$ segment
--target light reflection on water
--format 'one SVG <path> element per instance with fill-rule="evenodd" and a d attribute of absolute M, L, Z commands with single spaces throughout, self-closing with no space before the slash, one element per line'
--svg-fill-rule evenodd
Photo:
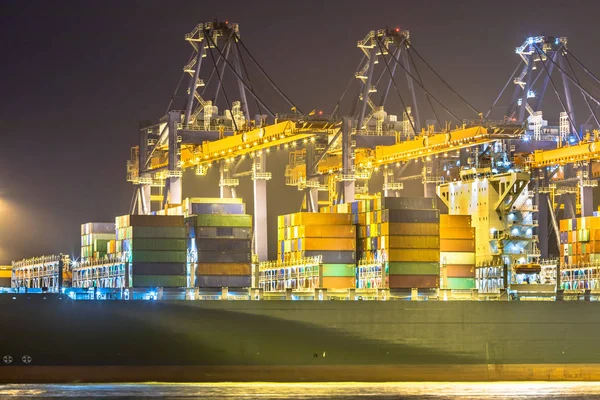
<path fill-rule="evenodd" d="M 129 399 L 148 398 L 171 399 L 259 399 L 263 400 L 288 399 L 332 399 L 339 400 L 362 399 L 386 400 L 390 399 L 413 400 L 419 399 L 434 400 L 511 399 L 562 399 L 571 400 L 596 399 L 600 398 L 600 382 L 513 382 L 491 383 L 320 383 L 258 383 L 175 384 L 154 383 L 140 384 L 84 384 L 62 385 L 0 385 L 0 399 L 57 398 L 77 399 L 100 398 Z"/>

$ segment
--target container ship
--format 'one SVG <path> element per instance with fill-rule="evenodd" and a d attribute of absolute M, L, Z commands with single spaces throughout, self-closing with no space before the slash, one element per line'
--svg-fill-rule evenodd
<path fill-rule="evenodd" d="M 546 121 L 539 107 L 553 70 L 569 81 L 564 69 L 547 67 L 571 56 L 565 37 L 531 36 L 516 51 L 523 62 L 506 84 L 515 82 L 515 92 L 503 122 L 480 117 L 440 129 L 438 121 L 421 121 L 415 89 L 424 85 L 411 72 L 418 67 L 410 57 L 420 58 L 408 31 L 397 29 L 370 31 L 357 45 L 364 57 L 353 78 L 359 87 L 347 113 L 339 103 L 335 114 L 302 113 L 269 77 L 244 44 L 236 23 L 214 21 L 197 25 L 185 38 L 194 51 L 184 70 L 190 82 L 181 89 L 186 100 L 180 109 L 172 103 L 167 114 L 154 123 L 140 124 L 139 141 L 127 163 L 127 178 L 136 189 L 129 213 L 105 222 L 91 222 L 81 225 L 81 257 L 59 253 L 12 262 L 9 287 L 0 295 L 5 323 L 0 330 L 0 382 L 268 381 L 599 380 L 600 369 L 595 348 L 600 332 L 600 314 L 596 313 L 600 258 L 600 219 L 593 200 L 600 156 L 598 132 L 588 125 L 576 130 L 570 100 L 556 123 Z M 288 151 L 284 182 L 303 194 L 301 212 L 277 216 L 277 257 L 269 259 L 268 250 L 267 183 L 274 178 L 266 163 L 270 150 Z M 291 106 L 291 114 L 275 114 L 255 91 L 257 80 L 251 86 L 247 67 L 254 65 L 267 79 L 270 87 Z M 183 183 L 191 171 L 204 180 L 218 174 L 220 197 L 183 197 Z M 385 111 L 396 68 L 407 77 L 410 104 L 403 104 L 398 116 Z M 247 209 L 237 190 L 242 177 L 252 178 L 253 210 Z M 239 90 L 225 97 L 224 71 Z M 208 101 L 207 89 L 217 94 Z M 543 80 L 532 71 L 548 74 Z M 225 112 L 218 111 L 225 98 Z"/>

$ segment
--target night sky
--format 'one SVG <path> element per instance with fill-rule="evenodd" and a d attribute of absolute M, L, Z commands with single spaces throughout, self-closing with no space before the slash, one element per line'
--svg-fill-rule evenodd
<path fill-rule="evenodd" d="M 0 2 L 0 87 L 2 134 L 0 172 L 0 263 L 36 255 L 63 252 L 79 255 L 79 224 L 91 221 L 109 221 L 128 212 L 133 190 L 125 178 L 125 163 L 136 140 L 138 120 L 156 120 L 163 115 L 191 49 L 183 36 L 199 22 L 220 19 L 239 22 L 242 39 L 274 80 L 302 110 L 332 110 L 362 55 L 355 45 L 369 30 L 390 27 L 409 29 L 416 48 L 441 75 L 479 110 L 486 111 L 519 61 L 513 50 L 528 36 L 544 34 L 569 37 L 569 48 L 593 71 L 600 73 L 597 20 L 600 4 L 596 0 L 580 1 L 368 1 L 136 1 L 4 1 Z M 276 224 L 275 215 L 298 211 L 301 199 L 296 189 L 284 187 L 283 168 L 276 168 L 269 184 L 270 232 Z M 183 195 L 216 196 L 219 190 L 212 176 L 204 179 L 189 178 Z M 287 159 L 283 153 L 271 155 L 268 162 L 274 169 Z M 250 180 L 240 187 L 250 206 Z M 463 119 L 474 116 L 461 111 Z M 276 111 L 287 111 L 282 103 Z"/>

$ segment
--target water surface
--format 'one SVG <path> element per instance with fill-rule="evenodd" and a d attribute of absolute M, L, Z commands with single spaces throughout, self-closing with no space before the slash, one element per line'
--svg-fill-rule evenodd
<path fill-rule="evenodd" d="M 350 400 L 350 399 L 373 400 L 405 399 L 410 400 L 423 399 L 427 400 L 522 399 L 563 399 L 567 400 L 600 399 L 600 382 L 527 382 L 475 383 L 310 383 L 256 383 L 177 384 L 159 383 L 133 384 L 83 384 L 61 385 L 0 385 L 0 399 L 62 398 L 73 399 L 105 398 L 116 399 L 140 399 L 144 398 L 157 399 L 259 399 L 263 400 L 304 399 L 314 400 L 319 399 Z"/>

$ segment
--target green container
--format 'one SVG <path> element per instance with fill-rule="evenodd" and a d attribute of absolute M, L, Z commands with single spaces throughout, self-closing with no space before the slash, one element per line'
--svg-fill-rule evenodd
<path fill-rule="evenodd" d="M 187 280 L 185 275 L 133 275 L 132 278 L 132 282 L 131 287 L 187 287 Z"/>
<path fill-rule="evenodd" d="M 354 277 L 356 274 L 356 264 L 323 264 L 323 277 Z"/>
<path fill-rule="evenodd" d="M 194 216 L 195 220 L 195 226 L 202 227 L 252 227 L 252 215 L 242 215 L 208 214 Z"/>
<path fill-rule="evenodd" d="M 141 250 L 132 250 L 130 262 L 148 262 L 183 263 L 187 262 L 187 253 L 184 251 L 163 251 Z"/>
<path fill-rule="evenodd" d="M 447 289 L 464 290 L 474 289 L 476 288 L 475 279 L 473 278 L 447 278 Z"/>
<path fill-rule="evenodd" d="M 137 238 L 173 238 L 186 239 L 186 227 L 128 227 L 126 235 L 127 235 L 126 239 Z"/>
<path fill-rule="evenodd" d="M 95 246 L 94 250 L 97 251 L 102 252 L 106 252 L 108 247 L 108 244 L 109 240 L 97 239 L 95 241 Z"/>
<path fill-rule="evenodd" d="M 131 241 L 131 250 L 150 250 L 173 251 L 187 251 L 187 246 L 186 239 L 155 238 L 132 238 Z"/>
<path fill-rule="evenodd" d="M 389 275 L 440 275 L 440 268 L 439 263 L 429 262 L 389 262 Z"/>

